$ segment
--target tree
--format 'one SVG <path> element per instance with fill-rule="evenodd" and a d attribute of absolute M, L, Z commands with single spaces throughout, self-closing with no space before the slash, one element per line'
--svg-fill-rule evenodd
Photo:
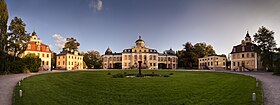
<path fill-rule="evenodd" d="M 8 14 L 8 10 L 6 5 L 5 0 L 0 0 L 0 37 L 1 35 L 0 40 L 0 53 L 4 53 L 5 49 L 5 47 L 7 44 L 7 36 L 8 38 L 7 33 L 7 28 Z"/>
<path fill-rule="evenodd" d="M 88 68 L 93 69 L 93 68 L 98 69 L 100 69 L 102 66 L 102 59 L 99 52 L 97 51 L 91 50 L 93 51 L 88 51 L 88 52 L 83 54 L 83 59 L 88 67 Z"/>
<path fill-rule="evenodd" d="M 6 68 L 7 64 L 6 61 L 6 57 L 7 55 L 5 51 L 6 51 L 5 46 L 6 48 L 7 42 L 7 27 L 8 15 L 8 11 L 7 6 L 5 2 L 5 0 L 0 0 L 0 72 L 7 72 Z"/>
<path fill-rule="evenodd" d="M 33 53 L 25 55 L 22 59 L 22 62 L 25 64 L 26 68 L 30 70 L 30 72 L 38 72 L 39 70 L 39 68 L 41 64 L 41 59 L 37 56 L 34 54 Z"/>
<path fill-rule="evenodd" d="M 66 42 L 64 46 L 64 48 L 69 50 L 70 51 L 78 50 L 78 48 L 80 45 L 79 41 L 78 43 L 77 40 L 75 38 L 71 37 L 72 38 L 68 38 L 67 37 Z"/>
<path fill-rule="evenodd" d="M 26 44 L 29 40 L 29 36 L 26 32 L 25 28 L 26 24 L 23 22 L 21 18 L 15 17 L 16 18 L 12 19 L 9 27 L 9 49 L 13 52 L 14 56 L 15 57 L 22 53 L 26 50 L 27 46 L 27 44 Z"/>
<path fill-rule="evenodd" d="M 216 54 L 215 51 L 211 45 L 207 45 L 206 43 L 196 43 L 194 46 L 194 51 L 198 56 L 199 58 L 203 57 L 207 55 L 215 55 Z"/>
<path fill-rule="evenodd" d="M 263 26 L 261 27 L 260 27 L 258 31 L 254 36 L 254 40 L 257 44 L 258 48 L 256 49 L 261 58 L 262 63 L 263 67 L 271 69 L 273 65 L 273 51 L 276 47 L 276 43 L 274 39 L 274 32 L 267 29 L 267 28 Z"/>
<path fill-rule="evenodd" d="M 198 58 L 205 57 L 203 56 L 210 55 L 214 55 L 216 54 L 215 51 L 211 45 L 207 45 L 206 43 L 197 43 L 193 46 L 190 42 L 186 42 L 188 43 L 183 44 L 183 50 L 177 51 L 177 54 L 176 52 L 178 59 L 178 65 L 179 67 L 190 68 L 197 68 L 198 66 Z"/>

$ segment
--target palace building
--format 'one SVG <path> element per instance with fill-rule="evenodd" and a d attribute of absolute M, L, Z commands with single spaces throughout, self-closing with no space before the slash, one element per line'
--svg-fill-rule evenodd
<path fill-rule="evenodd" d="M 43 44 L 40 39 L 37 35 L 36 32 L 33 32 L 30 39 L 31 40 L 27 43 L 27 47 L 23 54 L 21 54 L 21 57 L 23 57 L 28 54 L 33 53 L 38 56 L 41 60 L 41 65 L 40 69 L 43 70 L 51 70 L 51 60 L 52 54 L 50 49 L 48 45 Z"/>
<path fill-rule="evenodd" d="M 103 69 L 134 69 L 139 67 L 139 65 L 138 61 L 142 61 L 142 63 L 141 68 L 146 69 L 176 69 L 177 67 L 177 59 L 178 59 L 175 53 L 172 49 L 168 50 L 163 53 L 158 53 L 157 50 L 153 49 L 151 49 L 145 45 L 144 39 L 143 41 L 141 38 L 141 36 L 139 36 L 139 38 L 135 43 L 136 45 L 131 48 L 127 49 L 124 49 L 123 52 L 119 53 L 113 53 L 110 49 L 110 48 L 107 49 L 104 55 L 102 55 L 102 61 Z"/>
<path fill-rule="evenodd" d="M 78 50 L 73 50 L 69 51 L 69 49 L 67 49 L 63 48 L 63 51 L 58 54 L 57 53 L 56 61 L 56 65 L 57 69 L 70 70 L 82 70 L 83 68 L 83 56 L 79 54 L 81 53 L 78 52 Z"/>
<path fill-rule="evenodd" d="M 234 71 L 256 71 L 259 67 L 260 66 L 259 61 L 258 55 L 255 49 L 257 47 L 256 43 L 255 45 L 251 39 L 251 37 L 247 31 L 246 37 L 245 35 L 245 40 L 243 40 L 242 39 L 241 44 L 234 46 L 233 47 L 231 54 L 231 70 Z"/>
<path fill-rule="evenodd" d="M 207 69 L 214 70 L 212 69 L 217 70 L 226 70 L 226 56 L 222 55 L 208 55 L 206 56 L 198 59 L 198 69 Z"/>

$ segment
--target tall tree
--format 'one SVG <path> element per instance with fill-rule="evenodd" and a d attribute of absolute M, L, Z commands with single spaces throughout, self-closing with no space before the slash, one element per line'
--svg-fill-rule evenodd
<path fill-rule="evenodd" d="M 194 45 L 193 46 L 190 42 L 186 42 L 188 43 L 183 44 L 183 50 L 177 51 L 177 54 L 176 52 L 178 59 L 178 65 L 179 67 L 188 68 L 197 68 L 198 66 L 198 58 L 204 57 L 205 55 L 216 54 L 215 51 L 211 45 L 207 45 L 206 43 L 197 43 Z"/>
<path fill-rule="evenodd" d="M 27 44 L 26 44 L 29 40 L 29 36 L 26 32 L 25 28 L 26 24 L 23 22 L 21 18 L 15 17 L 16 18 L 12 19 L 9 27 L 9 49 L 13 52 L 14 56 L 15 57 L 20 54 L 24 52 L 26 50 L 27 46 Z"/>
<path fill-rule="evenodd" d="M 68 38 L 67 37 L 66 42 L 64 46 L 64 48 L 69 50 L 70 51 L 78 50 L 78 48 L 80 45 L 79 41 L 78 43 L 77 40 L 75 38 L 71 37 L 72 38 Z"/>
<path fill-rule="evenodd" d="M 97 51 L 91 50 L 93 51 L 88 51 L 88 52 L 83 54 L 84 59 L 83 57 L 83 59 L 86 64 L 88 67 L 89 68 L 94 69 L 92 68 L 99 69 L 102 67 L 102 59 L 99 52 Z"/>
<path fill-rule="evenodd" d="M 207 55 L 212 55 L 216 54 L 215 51 L 211 45 L 207 45 L 206 43 L 196 43 L 194 46 L 194 51 L 198 56 L 199 58 L 203 57 Z"/>
<path fill-rule="evenodd" d="M 273 60 L 272 55 L 273 57 L 273 51 L 276 47 L 276 43 L 274 39 L 274 32 L 267 29 L 267 28 L 263 26 L 261 27 L 260 27 L 258 31 L 254 36 L 254 40 L 257 44 L 258 48 L 257 51 L 260 56 L 262 61 L 262 65 L 266 68 L 271 68 L 273 64 Z"/>
<path fill-rule="evenodd" d="M 8 38 L 7 33 L 7 29 L 8 13 L 7 7 L 5 1 L 6 0 L 0 0 L 0 53 L 4 53 L 5 49 L 5 47 L 7 44 L 7 36 Z"/>

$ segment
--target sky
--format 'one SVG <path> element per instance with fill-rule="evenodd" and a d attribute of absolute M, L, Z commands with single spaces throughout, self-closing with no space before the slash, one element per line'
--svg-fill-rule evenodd
<path fill-rule="evenodd" d="M 148 47 L 157 49 L 159 53 L 171 48 L 174 50 L 181 50 L 184 43 L 189 42 L 193 44 L 200 42 L 204 42 L 213 46 L 217 54 L 227 54 L 231 52 L 233 46 L 240 44 L 248 31 L 251 36 L 256 33 L 260 26 L 264 26 L 275 32 L 274 36 L 277 43 L 280 43 L 280 0 L 6 0 L 9 14 L 9 21 L 16 16 L 21 18 L 26 24 L 26 29 L 29 34 L 35 31 L 41 39 L 43 43 L 49 45 L 54 52 L 59 53 L 64 43 L 65 38 L 72 37 L 76 38 L 80 43 L 79 50 L 85 52 L 91 50 L 95 50 L 103 54 L 108 47 L 114 52 L 120 52 L 124 49 L 133 47 L 140 34 Z"/>

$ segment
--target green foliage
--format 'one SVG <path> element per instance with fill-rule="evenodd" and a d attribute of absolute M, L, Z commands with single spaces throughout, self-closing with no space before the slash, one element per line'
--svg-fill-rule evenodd
<path fill-rule="evenodd" d="M 162 76 L 164 77 L 170 77 L 170 76 L 165 74 L 165 75 Z"/>
<path fill-rule="evenodd" d="M 10 73 L 22 73 L 26 70 L 26 66 L 25 65 L 22 61 L 18 60 L 16 61 L 11 62 L 9 63 L 10 67 L 9 65 L 10 69 Z"/>
<path fill-rule="evenodd" d="M 267 29 L 267 28 L 263 26 L 261 27 L 260 27 L 258 31 L 254 36 L 254 40 L 257 44 L 258 48 L 256 48 L 257 51 L 260 56 L 262 61 L 262 65 L 265 67 L 263 68 L 267 68 L 271 69 L 273 64 L 273 60 L 272 55 L 273 57 L 273 51 L 276 47 L 276 43 L 274 39 L 274 32 Z"/>
<path fill-rule="evenodd" d="M 188 42 L 182 45 L 184 46 L 183 50 L 181 50 L 177 52 L 178 62 L 178 66 L 182 68 L 182 67 L 185 68 L 196 68 L 198 67 L 197 63 L 198 65 L 198 58 L 203 57 L 207 55 L 214 55 L 216 54 L 215 51 L 211 45 L 207 45 L 206 43 L 197 43 L 193 46 L 190 42 Z"/>
<path fill-rule="evenodd" d="M 38 72 L 39 70 L 39 68 L 41 64 L 41 59 L 37 56 L 34 54 L 33 53 L 25 55 L 22 59 L 22 62 L 27 66 L 25 67 L 31 71 L 29 72 Z"/>
<path fill-rule="evenodd" d="M 33 76 L 23 80 L 22 85 L 14 90 L 15 96 L 12 98 L 16 100 L 12 105 L 43 105 L 47 104 L 52 105 L 85 105 L 93 103 L 97 105 L 140 105 L 182 105 L 183 103 L 186 105 L 262 105 L 263 103 L 261 83 L 259 82 L 259 88 L 256 88 L 256 83 L 255 78 L 253 78 L 246 76 L 228 73 L 198 72 L 165 71 L 154 71 L 155 73 L 166 74 L 174 73 L 175 75 L 166 78 L 162 77 L 132 78 L 125 78 L 121 79 L 111 78 L 106 73 L 111 72 L 112 74 L 123 73 L 125 70 L 113 70 L 111 71 L 94 71 L 55 73 Z M 256 92 L 257 96 L 257 101 L 255 102 L 251 101 L 253 92 Z M 20 98 L 18 94 L 19 89 L 24 90 L 24 96 Z M 144 70 L 143 74 L 151 74 L 152 70 Z M 135 71 L 126 71 L 128 74 L 135 73 Z"/>
<path fill-rule="evenodd" d="M 107 72 L 107 75 L 111 75 L 110 71 L 108 74 Z"/>
<path fill-rule="evenodd" d="M 73 51 L 78 50 L 78 48 L 80 45 L 79 41 L 78 43 L 77 40 L 75 38 L 71 37 L 72 38 L 68 38 L 67 37 L 66 42 L 64 46 L 64 49 L 68 49 L 68 51 Z"/>
<path fill-rule="evenodd" d="M 124 74 L 120 73 L 112 75 L 113 78 L 124 78 L 125 77 Z"/>
<path fill-rule="evenodd" d="M 9 29 L 9 48 L 12 52 L 13 50 L 14 56 L 16 56 L 24 52 L 27 47 L 26 41 L 27 43 L 29 40 L 29 36 L 26 32 L 25 28 L 26 24 L 23 22 L 21 18 L 15 17 L 16 18 L 12 19 L 10 25 L 8 29 Z"/>
<path fill-rule="evenodd" d="M 168 74 L 171 75 L 173 75 L 173 73 Z"/>
<path fill-rule="evenodd" d="M 83 54 L 83 59 L 86 64 L 87 65 L 89 69 L 94 69 L 92 68 L 97 69 L 101 69 L 102 67 L 102 59 L 100 53 L 97 51 L 91 50 L 93 51 L 88 51 L 88 52 Z"/>
<path fill-rule="evenodd" d="M 7 41 L 8 36 L 7 35 L 7 27 L 8 15 L 8 11 L 7 6 L 5 2 L 5 0 L 0 0 L 0 53 L 2 53 L 7 50 L 4 48 L 6 47 L 8 42 Z M 1 58 L 0 60 L 2 60 Z M 2 63 L 1 61 L 0 63 Z"/>

